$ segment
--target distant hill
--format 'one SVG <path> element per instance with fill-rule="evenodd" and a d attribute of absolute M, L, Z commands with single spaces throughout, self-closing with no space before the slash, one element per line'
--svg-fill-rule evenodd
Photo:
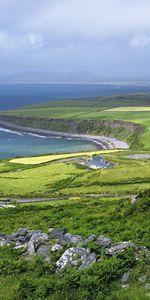
<path fill-rule="evenodd" d="M 86 71 L 72 72 L 48 72 L 42 71 L 44 72 L 38 71 L 26 71 L 28 72 L 23 72 L 19 73 L 9 76 L 5 76 L 4 78 L 0 78 L 0 82 L 25 83 L 32 83 L 36 82 L 37 83 L 39 82 L 44 83 L 49 82 L 54 83 L 63 82 L 61 83 L 74 82 L 80 82 L 84 83 L 97 81 L 101 80 L 100 76 L 96 76 L 96 75 Z"/>

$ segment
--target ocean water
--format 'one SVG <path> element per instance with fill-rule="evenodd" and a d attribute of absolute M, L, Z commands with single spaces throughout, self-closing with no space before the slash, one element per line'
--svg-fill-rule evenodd
<path fill-rule="evenodd" d="M 90 150 L 95 150 L 97 149 L 96 144 L 92 143 L 92 142 L 75 139 L 62 138 L 58 137 L 54 138 L 55 137 L 47 137 L 30 133 L 25 133 L 19 132 L 14 130 L 14 131 L 6 129 L 0 127 L 0 157 L 1 159 L 6 158 L 8 158 L 20 156 L 26 156 L 50 153 L 66 153 Z"/>
<path fill-rule="evenodd" d="M 101 84 L 0 84 L 0 110 L 12 109 L 23 106 L 33 104 L 40 103 L 51 100 L 70 99 L 84 98 L 89 97 L 105 96 L 112 95 L 143 92 L 150 92 L 150 86 L 146 85 L 147 86 L 137 85 L 123 85 Z"/>

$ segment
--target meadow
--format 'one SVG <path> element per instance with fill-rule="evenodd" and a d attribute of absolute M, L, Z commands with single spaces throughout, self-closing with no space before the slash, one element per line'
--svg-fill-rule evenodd
<path fill-rule="evenodd" d="M 135 152 L 129 150 L 121 151 L 115 151 L 111 150 L 102 155 L 106 158 L 105 159 L 115 164 L 114 168 L 106 169 L 92 170 L 72 162 L 69 163 L 63 162 L 63 159 L 73 157 L 73 154 L 55 155 L 48 156 L 48 162 L 43 162 L 46 157 L 19 158 L 8 161 L 4 159 L 0 165 L 0 197 L 10 197 L 14 198 L 25 197 L 49 197 L 66 196 L 70 197 L 75 196 L 82 196 L 90 194 L 100 194 L 104 193 L 113 194 L 137 194 L 138 192 L 148 188 L 150 184 L 150 160 L 147 159 L 143 160 L 136 160 L 127 158 L 128 155 Z M 74 154 L 74 157 L 78 157 L 78 154 Z M 91 151 L 88 155 L 94 154 Z M 140 152 L 144 154 L 148 152 Z"/>

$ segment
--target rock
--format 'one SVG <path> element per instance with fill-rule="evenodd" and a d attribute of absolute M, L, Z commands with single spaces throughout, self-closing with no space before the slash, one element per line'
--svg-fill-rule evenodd
<path fill-rule="evenodd" d="M 97 259 L 97 255 L 95 253 L 91 253 L 82 264 L 79 268 L 79 270 L 89 268 L 92 264 L 96 263 Z"/>
<path fill-rule="evenodd" d="M 69 244 L 68 240 L 65 240 L 67 239 L 63 236 L 61 237 L 60 238 L 56 240 L 59 245 L 63 246 L 67 245 L 68 242 Z"/>
<path fill-rule="evenodd" d="M 58 239 L 64 235 L 67 231 L 66 228 L 54 229 L 56 228 L 49 228 L 48 233 L 50 239 Z"/>
<path fill-rule="evenodd" d="M 147 276 L 145 275 L 144 275 L 139 278 L 139 282 L 143 283 L 147 282 L 146 281 Z"/>
<path fill-rule="evenodd" d="M 10 242 L 16 242 L 18 238 L 18 235 L 16 234 L 10 234 L 12 235 L 8 235 L 7 238 Z"/>
<path fill-rule="evenodd" d="M 8 238 L 0 238 L 0 245 L 1 247 L 5 246 L 9 246 L 11 244 L 9 240 L 6 239 Z"/>
<path fill-rule="evenodd" d="M 137 200 L 137 195 L 132 195 L 131 198 L 131 203 L 135 203 Z"/>
<path fill-rule="evenodd" d="M 51 251 L 54 252 L 62 249 L 62 246 L 60 244 L 56 244 L 51 247 Z"/>
<path fill-rule="evenodd" d="M 150 290 L 150 283 L 146 283 L 144 287 L 146 290 Z"/>
<path fill-rule="evenodd" d="M 88 238 L 84 240 L 83 244 L 86 245 L 90 242 L 92 242 L 96 241 L 97 237 L 95 234 L 91 234 Z"/>
<path fill-rule="evenodd" d="M 129 276 L 129 272 L 125 272 L 125 274 L 124 272 L 121 278 L 121 283 L 123 284 L 127 284 L 128 282 Z"/>
<path fill-rule="evenodd" d="M 81 236 L 79 235 L 73 235 L 69 233 L 66 233 L 64 236 L 64 240 L 68 243 L 72 243 L 77 245 L 78 244 L 83 242 L 83 240 Z"/>
<path fill-rule="evenodd" d="M 82 237 L 79 235 L 75 235 L 74 237 L 73 235 L 70 241 L 71 243 L 76 244 L 82 243 L 83 241 Z"/>
<path fill-rule="evenodd" d="M 37 232 L 35 231 L 32 230 L 28 231 L 28 232 L 25 237 L 26 241 L 29 241 L 33 234 Z"/>
<path fill-rule="evenodd" d="M 97 242 L 99 246 L 104 247 L 110 247 L 112 243 L 112 240 L 108 238 L 103 236 L 99 236 L 97 239 Z"/>
<path fill-rule="evenodd" d="M 27 244 L 27 250 L 28 254 L 32 256 L 36 255 L 35 246 L 34 248 L 34 243 L 31 241 L 30 240 Z"/>
<path fill-rule="evenodd" d="M 21 243 L 24 244 L 27 240 L 25 236 L 19 236 L 17 240 Z"/>
<path fill-rule="evenodd" d="M 50 254 L 51 248 L 49 244 L 47 243 L 44 245 L 40 245 L 38 249 L 37 250 L 37 255 L 42 256 L 46 262 L 50 262 Z"/>
<path fill-rule="evenodd" d="M 15 244 L 17 245 L 13 248 L 17 250 L 20 249 L 25 249 L 23 250 L 27 249 L 27 243 L 22 244 L 18 243 Z"/>
<path fill-rule="evenodd" d="M 73 236 L 71 233 L 66 233 L 63 238 L 65 238 L 63 239 L 67 242 L 70 242 Z"/>
<path fill-rule="evenodd" d="M 90 250 L 88 249 L 83 248 L 79 247 L 75 248 L 73 247 L 68 249 L 64 252 L 64 253 L 56 263 L 57 269 L 57 271 L 61 270 L 70 265 L 75 266 L 83 264 L 86 261 L 90 254 Z"/>
<path fill-rule="evenodd" d="M 0 246 L 5 246 L 7 243 L 7 236 L 4 234 L 0 234 Z"/>
<path fill-rule="evenodd" d="M 5 234 L 1 233 L 0 234 L 0 239 L 4 238 L 8 238 L 7 237 Z"/>
<path fill-rule="evenodd" d="M 45 233 L 40 232 L 42 231 L 38 231 L 34 233 L 33 233 L 31 237 L 31 238 L 27 244 L 27 250 L 29 255 L 36 255 L 36 252 L 39 246 L 45 244 L 46 244 L 46 243 L 48 240 L 48 235 Z"/>
<path fill-rule="evenodd" d="M 34 243 L 35 248 L 38 248 L 39 245 L 44 243 L 48 241 L 49 239 L 48 235 L 45 233 L 43 233 L 39 231 L 40 232 L 35 232 L 31 237 L 30 241 Z"/>
<path fill-rule="evenodd" d="M 21 236 L 25 236 L 27 234 L 28 230 L 27 228 L 20 228 L 20 230 L 19 228 L 16 234 L 16 235 Z"/>
<path fill-rule="evenodd" d="M 137 249 L 137 247 L 134 243 L 127 241 L 129 242 L 122 242 L 114 246 L 113 246 L 110 248 L 106 250 L 106 255 L 111 256 L 113 256 L 117 254 L 118 253 L 122 252 L 128 248 L 132 248 Z"/>
<path fill-rule="evenodd" d="M 122 284 L 122 286 L 121 284 L 122 288 L 127 288 L 125 289 L 129 288 L 129 284 Z"/>
<path fill-rule="evenodd" d="M 139 246 L 138 249 L 143 252 L 146 258 L 150 261 L 150 251 L 146 248 L 148 247 L 143 246 Z"/>
<path fill-rule="evenodd" d="M 92 234 L 86 239 L 89 241 L 95 241 L 97 238 L 98 237 L 94 234 Z"/>

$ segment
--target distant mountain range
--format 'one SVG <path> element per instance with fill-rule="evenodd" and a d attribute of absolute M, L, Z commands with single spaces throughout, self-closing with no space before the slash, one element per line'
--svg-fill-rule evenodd
<path fill-rule="evenodd" d="M 65 83 L 69 83 L 81 82 L 83 83 L 99 81 L 101 79 L 97 76 L 89 72 L 84 71 L 78 72 L 40 72 L 32 71 L 30 72 L 23 72 L 15 74 L 10 76 L 2 77 L 0 78 L 0 82 L 20 83 L 49 83 L 47 82 L 54 83 L 61 83 L 59 82 Z"/>
<path fill-rule="evenodd" d="M 136 78 L 135 79 L 129 78 L 109 78 L 105 79 L 102 75 L 93 74 L 93 73 L 87 71 L 69 72 L 63 71 L 65 72 L 57 72 L 37 71 L 26 71 L 7 76 L 0 76 L 0 83 L 77 83 L 88 84 L 92 83 L 121 84 L 130 84 L 145 85 L 149 85 L 150 83 L 149 77 L 148 79 Z"/>

